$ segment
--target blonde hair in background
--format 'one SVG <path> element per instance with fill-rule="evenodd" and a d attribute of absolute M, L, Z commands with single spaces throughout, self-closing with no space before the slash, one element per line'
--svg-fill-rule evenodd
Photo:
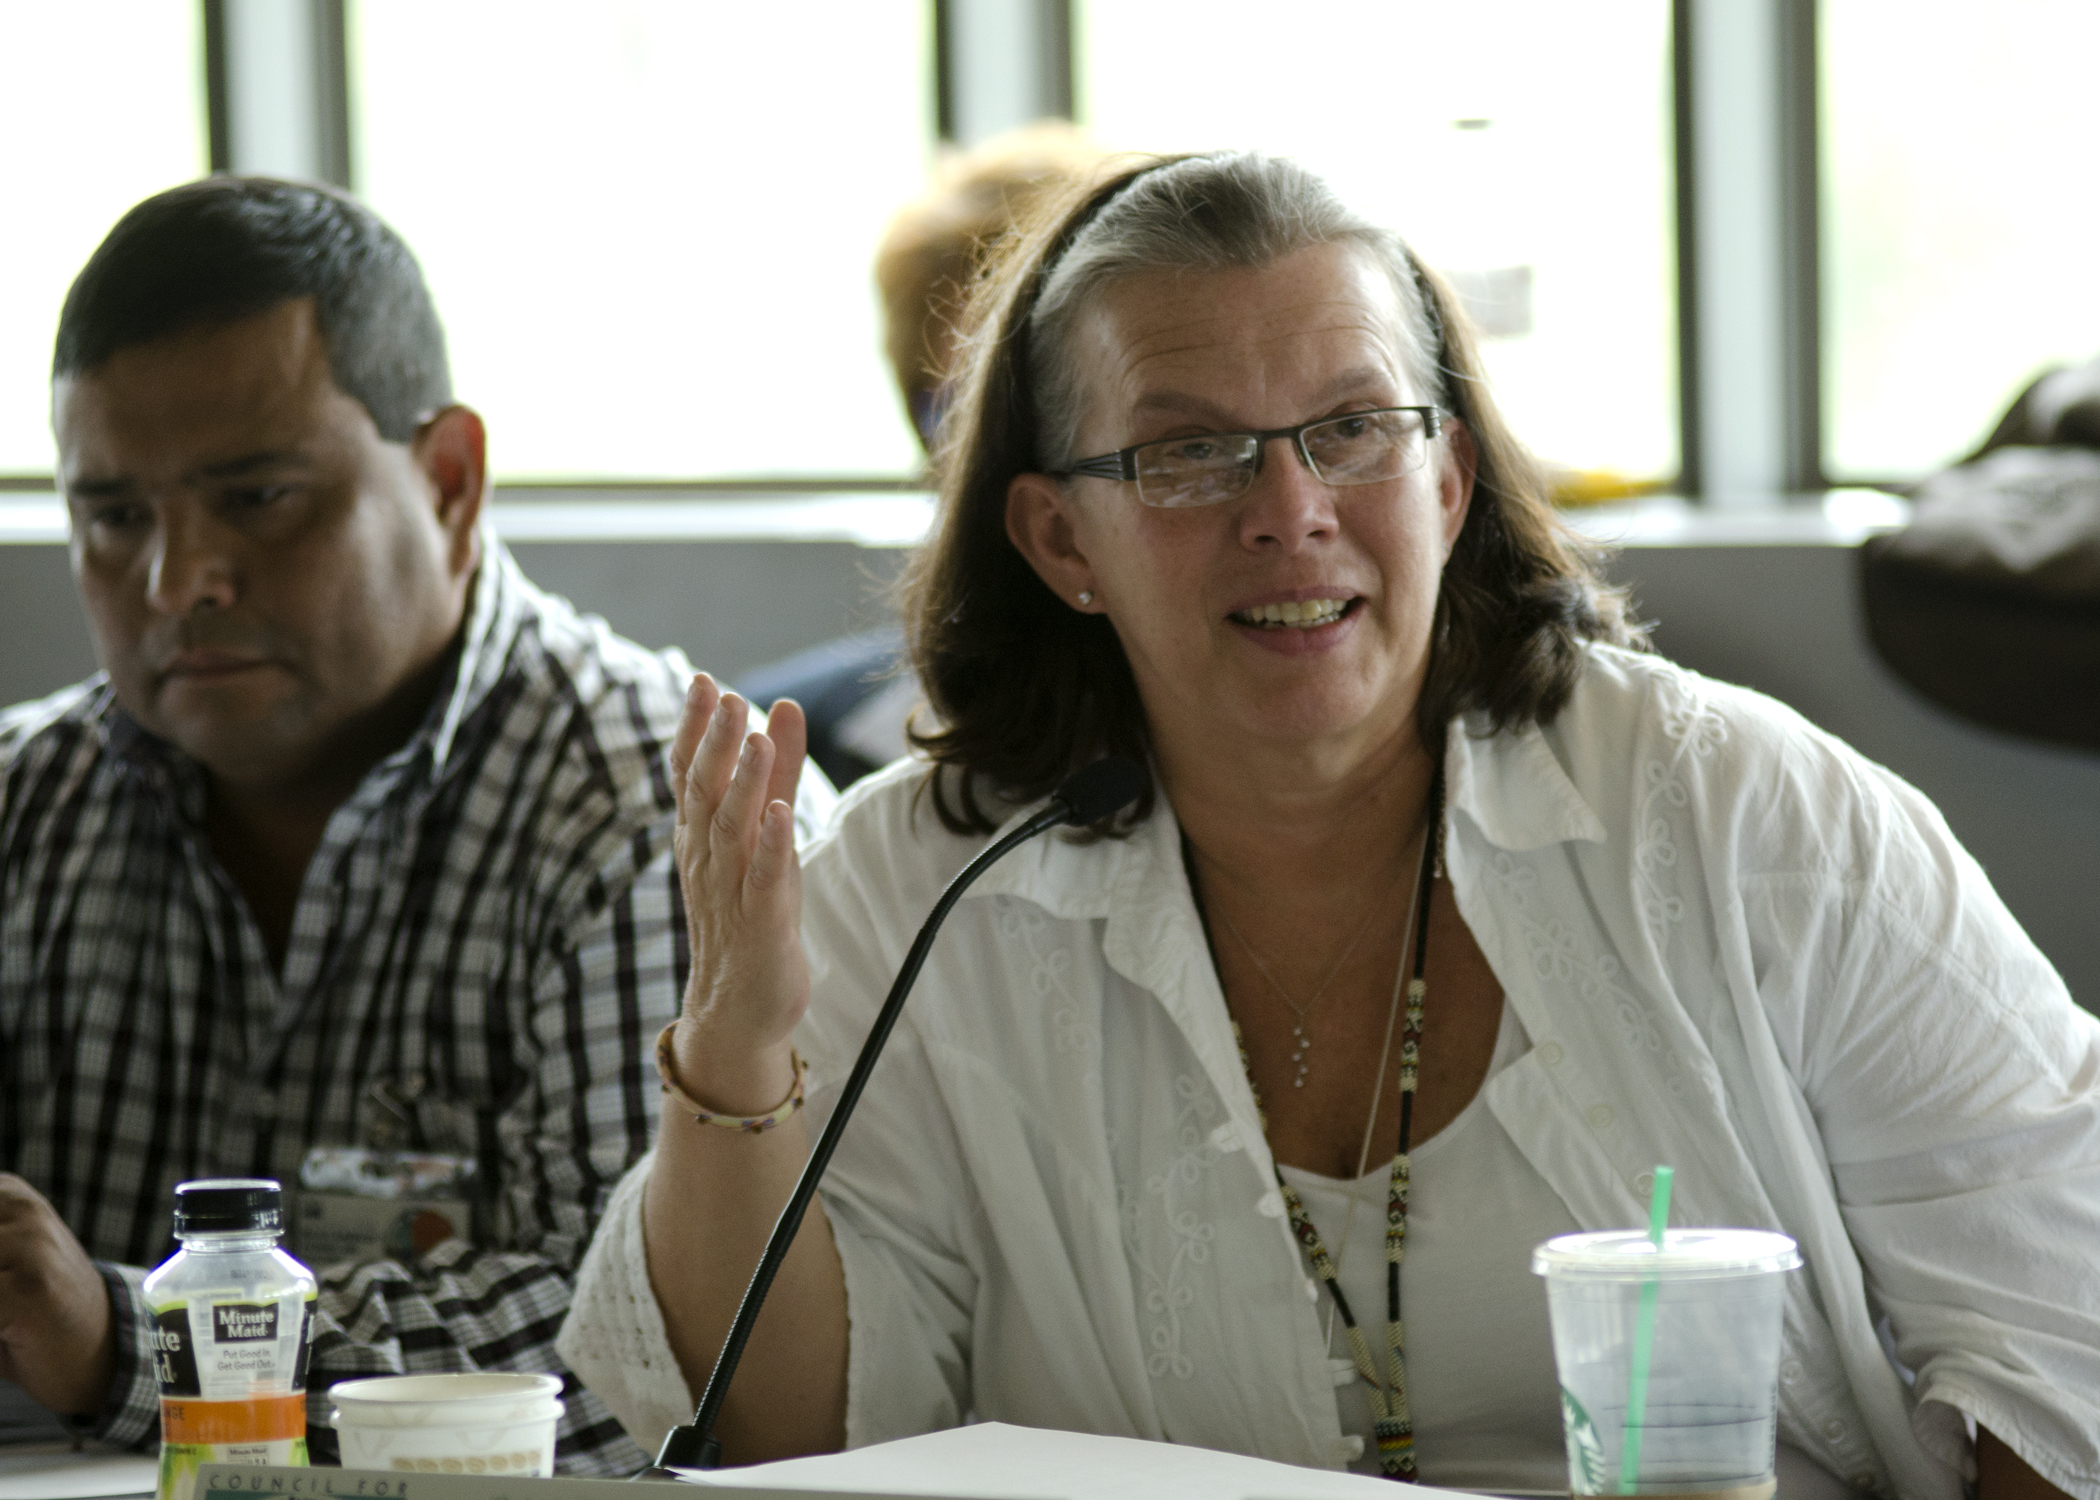
<path fill-rule="evenodd" d="M 959 361 L 958 332 L 971 291 L 980 282 L 988 255 L 1072 188 L 1099 176 L 1109 155 L 1071 122 L 1045 119 L 944 156 L 924 194 L 898 211 L 879 245 L 874 272 L 884 309 L 886 355 L 921 443 L 930 449 L 948 382 Z"/>

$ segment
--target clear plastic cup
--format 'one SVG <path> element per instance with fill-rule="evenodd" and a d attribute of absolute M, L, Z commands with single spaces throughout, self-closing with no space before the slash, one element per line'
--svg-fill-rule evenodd
<path fill-rule="evenodd" d="M 542 1374 L 458 1373 L 361 1379 L 337 1384 L 330 1391 L 343 1468 L 402 1472 L 431 1472 L 518 1477 L 552 1477 L 557 1423 L 564 1410 L 561 1378 Z"/>
<path fill-rule="evenodd" d="M 1703 1500 L 1769 1500 L 1775 1491 L 1776 1397 L 1785 1273 L 1802 1264 L 1793 1239 L 1778 1233 L 1735 1229 L 1668 1230 L 1659 1249 L 1644 1232 L 1631 1230 L 1558 1237 L 1536 1248 L 1531 1269 L 1546 1279 L 1555 1357 L 1560 1381 L 1571 1490 L 1576 1495 L 1698 1496 Z M 1629 1429 L 1637 1424 L 1632 1473 L 1628 1474 Z"/>

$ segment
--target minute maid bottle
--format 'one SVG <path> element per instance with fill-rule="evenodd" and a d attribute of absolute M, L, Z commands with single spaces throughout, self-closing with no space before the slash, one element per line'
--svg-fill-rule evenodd
<path fill-rule="evenodd" d="M 217 1462 L 281 1466 L 307 1464 L 305 1389 L 317 1284 L 310 1271 L 277 1246 L 283 1223 L 281 1186 L 265 1179 L 216 1179 L 182 1183 L 175 1190 L 174 1232 L 183 1248 L 143 1280 L 144 1297 L 152 1313 L 162 1408 L 162 1441 L 157 1500 L 189 1500 L 199 1465 Z"/>

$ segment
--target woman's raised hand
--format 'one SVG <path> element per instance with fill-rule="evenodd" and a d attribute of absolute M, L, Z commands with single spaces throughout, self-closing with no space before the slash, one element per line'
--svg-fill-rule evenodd
<path fill-rule="evenodd" d="M 693 961 L 674 1051 L 686 1090 L 714 1109 L 753 1115 L 776 1106 L 792 1079 L 787 1040 L 808 1004 L 809 979 L 800 939 L 800 873 L 794 843 L 792 807 L 806 749 L 806 722 L 798 704 L 786 699 L 772 707 L 766 732 L 747 732 L 749 704 L 702 673 L 695 676 L 669 757 L 677 808 L 675 846 Z"/>

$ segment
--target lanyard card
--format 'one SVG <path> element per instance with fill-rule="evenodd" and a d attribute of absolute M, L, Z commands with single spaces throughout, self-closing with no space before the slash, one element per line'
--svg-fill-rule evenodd
<path fill-rule="evenodd" d="M 467 1239 L 471 1231 L 471 1190 L 476 1170 L 474 1157 L 439 1153 L 382 1151 L 367 1148 L 316 1146 L 301 1162 L 298 1207 L 289 1237 L 294 1254 L 313 1267 L 388 1257 L 409 1263 L 449 1239 Z"/>

